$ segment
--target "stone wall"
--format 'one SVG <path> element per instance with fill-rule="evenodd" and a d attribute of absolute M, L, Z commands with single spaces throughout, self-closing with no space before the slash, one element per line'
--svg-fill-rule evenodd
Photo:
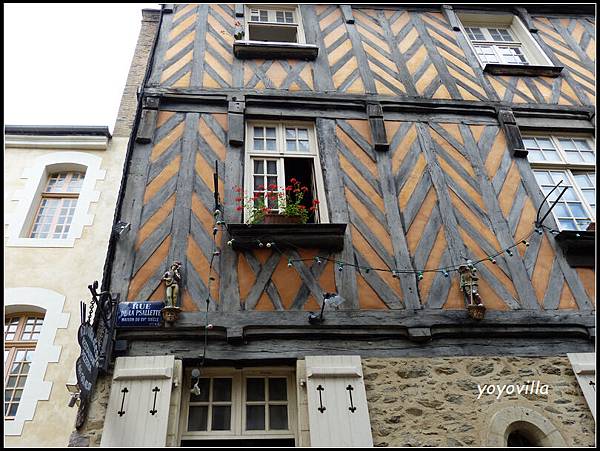
<path fill-rule="evenodd" d="M 363 359 L 363 368 L 373 436 L 374 446 L 484 446 L 492 441 L 490 435 L 492 417 L 499 411 L 516 407 L 524 412 L 524 418 L 530 413 L 538 418 L 544 417 L 552 431 L 555 427 L 568 446 L 593 446 L 595 441 L 595 424 L 567 357 L 532 358 L 510 357 L 471 357 L 449 358 Z M 497 400 L 497 394 L 484 394 L 478 399 L 479 394 L 478 385 L 490 384 L 499 385 L 512 384 L 519 385 L 538 380 L 548 386 L 548 394 L 504 394 Z"/>
<path fill-rule="evenodd" d="M 129 137 L 134 122 L 137 105 L 137 90 L 142 84 L 151 51 L 158 28 L 160 15 L 160 10 L 142 10 L 143 17 L 139 36 L 123 93 L 113 132 L 113 136 L 124 136 Z"/>
<path fill-rule="evenodd" d="M 100 446 L 101 437 L 109 399 L 112 379 L 112 374 L 98 378 L 94 387 L 85 422 L 79 430 L 74 430 L 70 437 L 68 447 L 96 447 Z"/>

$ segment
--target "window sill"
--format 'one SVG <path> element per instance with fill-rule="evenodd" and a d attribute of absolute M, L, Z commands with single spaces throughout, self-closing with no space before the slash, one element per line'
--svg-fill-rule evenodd
<path fill-rule="evenodd" d="M 524 65 L 500 64 L 487 63 L 482 71 L 494 75 L 513 75 L 536 76 L 558 77 L 563 69 L 563 66 Z"/>
<path fill-rule="evenodd" d="M 563 230 L 555 236 L 555 240 L 562 249 L 570 266 L 575 267 L 595 267 L 595 231 L 579 231 Z"/>
<path fill-rule="evenodd" d="M 7 247 L 20 247 L 43 248 L 71 248 L 75 246 L 75 238 L 59 239 L 17 238 L 9 238 L 5 245 Z"/>
<path fill-rule="evenodd" d="M 235 40 L 233 46 L 233 50 L 236 57 L 241 59 L 252 58 L 279 59 L 294 59 L 315 60 L 318 54 L 318 46 L 310 44 L 304 44 L 281 42 L 242 40 Z"/>
<path fill-rule="evenodd" d="M 238 250 L 259 248 L 258 243 L 274 242 L 277 248 L 310 248 L 329 249 L 333 251 L 339 251 L 343 249 L 346 224 L 228 224 L 228 230 L 232 239 L 232 248 Z"/>

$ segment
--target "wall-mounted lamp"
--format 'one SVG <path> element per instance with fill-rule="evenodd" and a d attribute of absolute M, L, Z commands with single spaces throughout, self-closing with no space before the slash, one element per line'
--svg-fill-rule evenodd
<path fill-rule="evenodd" d="M 123 236 L 130 230 L 131 226 L 131 224 L 123 221 L 119 221 L 113 226 L 112 231 L 113 235 L 116 235 L 119 240 Z"/>
<path fill-rule="evenodd" d="M 77 383 L 68 383 L 67 382 L 66 387 L 70 394 L 70 397 L 68 405 L 69 407 L 73 407 L 75 404 L 80 405 L 80 391 L 79 387 Z"/>
<path fill-rule="evenodd" d="M 308 320 L 310 324 L 321 324 L 324 320 L 323 314 L 326 305 L 332 306 L 337 309 L 346 300 L 336 293 L 323 293 L 323 299 L 320 314 L 318 315 L 312 312 L 309 313 Z"/>

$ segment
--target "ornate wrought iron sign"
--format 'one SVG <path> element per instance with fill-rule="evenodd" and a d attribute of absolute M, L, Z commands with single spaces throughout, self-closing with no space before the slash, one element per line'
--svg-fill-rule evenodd
<path fill-rule="evenodd" d="M 99 353 L 95 333 L 92 326 L 89 322 L 85 322 L 79 326 L 78 335 L 78 341 L 81 348 L 81 354 L 76 363 L 76 373 L 77 381 L 80 392 L 80 399 L 86 402 L 90 399 L 92 390 L 98 374 L 98 361 Z"/>

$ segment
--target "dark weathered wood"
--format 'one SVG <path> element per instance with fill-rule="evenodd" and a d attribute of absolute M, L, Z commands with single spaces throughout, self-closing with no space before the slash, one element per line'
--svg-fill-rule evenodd
<path fill-rule="evenodd" d="M 320 158 L 326 192 L 330 221 L 336 223 L 349 224 L 348 204 L 345 196 L 343 178 L 338 157 L 339 145 L 336 135 L 336 124 L 334 120 L 317 118 L 316 122 L 317 138 Z M 347 302 L 340 308 L 351 309 L 359 308 L 355 270 L 351 267 L 335 274 L 336 286 L 340 294 Z M 344 248 L 337 258 L 343 261 L 353 261 L 352 240 L 350 229 L 346 227 L 344 243 Z"/>
<path fill-rule="evenodd" d="M 353 52 L 348 52 L 347 56 L 355 55 L 358 66 L 358 70 L 364 86 L 366 94 L 376 94 L 377 92 L 372 72 L 369 67 L 367 56 L 362 45 L 362 39 L 354 23 L 346 23 L 345 26 L 350 40 L 352 44 L 352 48 Z M 340 85 L 339 90 L 343 91 L 345 89 Z"/>
<path fill-rule="evenodd" d="M 595 232 L 591 231 L 582 231 L 578 232 L 574 231 L 564 230 L 555 236 L 556 241 L 563 251 L 568 263 L 573 267 L 595 267 Z"/>
<path fill-rule="evenodd" d="M 309 61 L 316 59 L 319 52 L 319 47 L 312 44 L 286 43 L 243 40 L 235 40 L 233 47 L 234 55 L 238 58 L 244 59 L 253 58 L 278 59 L 301 59 Z"/>
<path fill-rule="evenodd" d="M 448 20 L 451 26 L 454 31 L 461 31 L 460 24 L 460 22 L 454 11 L 452 6 L 450 5 L 442 5 L 441 8 L 443 13 Z"/>
<path fill-rule="evenodd" d="M 207 4 L 199 4 L 198 9 L 198 19 L 196 23 L 192 64 L 190 82 L 190 86 L 198 87 L 202 85 L 205 61 L 206 43 L 207 24 L 209 5 Z"/>
<path fill-rule="evenodd" d="M 527 157 L 528 153 L 524 146 L 521 135 L 514 116 L 510 110 L 503 109 L 499 109 L 498 116 L 498 120 L 504 132 L 509 150 L 513 156 L 523 158 Z"/>
<path fill-rule="evenodd" d="M 248 294 L 245 300 L 245 310 L 253 310 L 256 306 L 266 286 L 271 279 L 271 277 L 279 262 L 281 257 L 278 251 L 274 251 L 265 264 L 261 267 L 260 271 L 257 275 L 254 285 Z"/>
<path fill-rule="evenodd" d="M 410 258 L 405 230 L 402 224 L 398 204 L 398 195 L 392 174 L 392 168 L 390 153 L 381 153 L 377 152 L 377 162 L 387 221 L 387 229 L 389 233 L 394 251 L 395 263 L 395 269 L 404 270 L 414 270 Z M 401 287 L 406 308 L 416 309 L 421 308 L 417 289 L 416 280 L 413 274 L 400 274 L 399 277 Z"/>
<path fill-rule="evenodd" d="M 136 142 L 141 143 L 150 143 L 153 135 L 154 130 L 156 126 L 157 116 L 157 110 L 143 109 L 136 138 Z"/>
<path fill-rule="evenodd" d="M 148 80 L 148 86 L 158 86 L 160 83 L 160 77 L 161 77 L 165 62 L 165 53 L 168 47 L 169 40 L 168 36 L 172 26 L 173 14 L 163 14 L 160 28 L 157 32 L 158 34 L 158 38 L 154 52 L 154 56 L 150 76 Z"/>
<path fill-rule="evenodd" d="M 327 223 L 319 224 L 252 224 L 228 223 L 228 232 L 233 239 L 233 249 L 258 249 L 258 243 L 275 242 L 278 248 L 283 249 L 293 247 L 329 249 L 339 251 L 343 248 L 346 224 Z"/>
<path fill-rule="evenodd" d="M 197 127 L 200 117 L 199 113 L 190 113 L 186 115 L 183 136 L 181 142 L 181 160 L 179 172 L 177 178 L 176 197 L 176 201 L 173 212 L 173 230 L 171 235 L 172 239 L 168 259 L 169 264 L 174 261 L 181 261 L 182 265 L 180 270 L 184 287 L 186 279 L 188 263 L 186 258 L 188 237 L 190 230 L 192 193 L 194 188 L 195 170 L 194 166 L 195 162 L 196 150 L 198 146 Z"/>
<path fill-rule="evenodd" d="M 369 118 L 369 122 L 374 150 L 379 151 L 389 151 L 389 145 L 383 118 L 383 111 L 379 103 L 367 103 L 367 114 Z"/>
<path fill-rule="evenodd" d="M 244 143 L 245 119 L 244 114 L 232 113 L 231 111 L 228 115 L 228 141 L 231 145 L 238 146 L 242 146 Z"/>
<path fill-rule="evenodd" d="M 558 77 L 564 68 L 563 66 L 552 66 L 530 65 L 517 65 L 509 64 L 487 63 L 484 68 L 484 72 L 494 75 L 526 76 L 535 76 Z"/>
<path fill-rule="evenodd" d="M 234 9 L 235 7 L 235 17 L 244 17 L 244 4 L 235 4 Z"/>
<path fill-rule="evenodd" d="M 355 22 L 352 11 L 352 6 L 350 5 L 340 5 L 341 12 L 345 22 L 349 24 L 354 24 Z"/>

